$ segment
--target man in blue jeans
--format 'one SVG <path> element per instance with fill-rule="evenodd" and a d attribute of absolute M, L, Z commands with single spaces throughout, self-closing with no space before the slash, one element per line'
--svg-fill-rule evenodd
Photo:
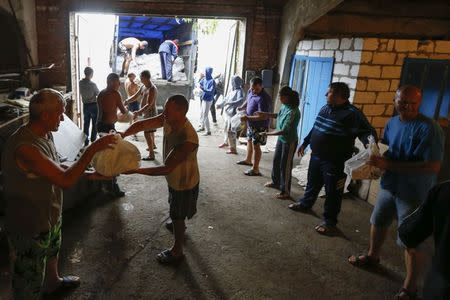
<path fill-rule="evenodd" d="M 97 133 L 97 119 L 98 115 L 97 98 L 99 91 L 95 83 L 91 81 L 93 74 L 93 69 L 87 66 L 84 70 L 85 78 L 81 79 L 79 83 L 79 88 L 80 94 L 83 104 L 83 115 L 84 119 L 83 130 L 86 137 L 85 142 L 86 147 L 89 143 L 89 130 L 90 124 L 92 121 L 92 126 L 90 140 L 92 142 L 96 141 Z"/>
<path fill-rule="evenodd" d="M 350 94 L 348 85 L 339 81 L 330 84 L 327 94 L 327 104 L 321 108 L 312 129 L 298 150 L 298 154 L 303 156 L 306 147 L 310 145 L 312 152 L 308 170 L 308 181 L 304 196 L 297 203 L 289 205 L 290 209 L 307 213 L 315 203 L 321 189 L 325 184 L 326 198 L 324 205 L 323 222 L 315 227 L 316 232 L 326 235 L 334 233 L 341 206 L 342 198 L 346 177 L 344 173 L 344 162 L 352 156 L 356 136 L 366 145 L 368 144 L 368 137 L 372 136 L 377 139 L 376 131 L 369 123 L 363 113 L 350 103 L 348 99 Z"/>
<path fill-rule="evenodd" d="M 172 76 L 172 71 L 173 61 L 177 58 L 178 54 L 178 42 L 179 44 L 178 38 L 174 40 L 166 40 L 159 46 L 158 52 L 160 56 L 161 70 L 161 78 L 171 82 L 173 81 Z"/>
<path fill-rule="evenodd" d="M 370 221 L 371 225 L 369 249 L 367 255 L 353 255 L 348 258 L 350 264 L 360 267 L 368 267 L 376 265 L 380 262 L 380 253 L 382 245 L 387 235 L 388 229 L 394 218 L 398 219 L 398 226 L 402 225 L 406 217 L 424 202 L 429 191 L 436 182 L 437 175 L 440 169 L 444 151 L 444 142 L 443 131 L 436 122 L 419 113 L 419 109 L 422 99 L 422 92 L 415 86 L 405 86 L 398 89 L 394 100 L 395 108 L 398 114 L 389 120 L 385 127 L 383 141 L 389 146 L 389 150 L 381 157 L 371 157 L 371 164 L 385 171 L 380 182 L 380 188 Z M 405 250 L 406 277 L 396 299 L 417 299 L 417 278 L 423 259 L 423 254 L 420 248 L 408 249 L 398 238 L 397 243 Z"/>

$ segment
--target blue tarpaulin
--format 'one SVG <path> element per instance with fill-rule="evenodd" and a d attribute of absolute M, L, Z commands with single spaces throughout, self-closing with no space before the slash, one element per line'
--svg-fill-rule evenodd
<path fill-rule="evenodd" d="M 159 17 L 143 16 L 119 16 L 119 22 L 118 39 L 120 40 L 127 37 L 135 37 L 139 39 L 159 39 L 160 41 L 164 40 L 164 33 L 168 31 L 172 30 L 181 25 L 185 23 L 182 19 L 174 18 Z"/>

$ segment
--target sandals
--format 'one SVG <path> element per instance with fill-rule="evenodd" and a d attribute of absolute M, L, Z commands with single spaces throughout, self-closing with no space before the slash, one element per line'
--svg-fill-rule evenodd
<path fill-rule="evenodd" d="M 277 189 L 277 185 L 274 184 L 276 183 L 271 182 L 267 182 L 264 186 L 264 187 Z"/>
<path fill-rule="evenodd" d="M 48 295 L 52 294 L 56 294 L 61 292 L 75 288 L 79 286 L 81 282 L 79 277 L 77 276 L 70 275 L 66 276 L 63 276 L 61 281 L 56 288 L 51 291 L 45 291 L 44 293 Z"/>
<path fill-rule="evenodd" d="M 156 258 L 158 262 L 164 264 L 171 265 L 179 263 L 184 259 L 184 255 L 178 256 L 173 256 L 170 249 L 165 249 L 167 250 L 164 250 L 158 254 L 157 254 Z"/>
<path fill-rule="evenodd" d="M 417 294 L 417 290 L 413 292 L 412 292 L 407 289 L 403 287 L 402 287 L 397 294 L 396 293 L 395 299 L 402 300 L 406 300 L 406 299 L 410 300 L 414 300 L 419 299 L 418 295 Z"/>
<path fill-rule="evenodd" d="M 361 254 L 357 254 L 359 255 L 353 255 L 348 257 L 348 261 L 351 265 L 362 268 L 371 267 L 377 266 L 380 262 L 380 260 L 381 259 L 372 257 L 366 254 L 365 255 Z M 354 257 L 354 260 L 352 261 L 351 262 L 350 258 Z"/>
<path fill-rule="evenodd" d="M 218 148 L 224 148 L 230 145 L 226 144 L 228 143 L 223 143 L 219 145 Z"/>
<path fill-rule="evenodd" d="M 142 160 L 144 161 L 154 161 L 155 160 L 155 156 L 150 155 L 146 157 L 143 157 Z"/>
<path fill-rule="evenodd" d="M 322 235 L 331 236 L 336 233 L 336 227 L 331 225 L 328 225 L 324 223 L 320 224 L 315 227 L 315 231 L 320 234 Z"/>
<path fill-rule="evenodd" d="M 236 164 L 240 165 L 253 166 L 253 164 L 251 163 L 249 163 L 244 160 L 236 162 Z"/>
<path fill-rule="evenodd" d="M 262 176 L 260 172 L 258 172 L 258 173 L 253 170 L 254 169 L 250 169 L 244 172 L 244 174 L 248 176 Z"/>
<path fill-rule="evenodd" d="M 292 197 L 288 194 L 282 193 L 280 193 L 276 195 L 276 198 L 282 200 L 292 200 Z"/>
<path fill-rule="evenodd" d="M 308 213 L 310 210 L 310 208 L 306 207 L 299 202 L 291 204 L 287 207 L 290 209 L 299 212 Z"/>
<path fill-rule="evenodd" d="M 225 152 L 227 153 L 225 154 L 238 154 L 236 150 L 229 150 Z"/>

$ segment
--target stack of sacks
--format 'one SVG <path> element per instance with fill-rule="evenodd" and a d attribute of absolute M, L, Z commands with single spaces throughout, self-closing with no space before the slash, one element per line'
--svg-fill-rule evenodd
<path fill-rule="evenodd" d="M 128 73 L 135 73 L 139 77 L 140 72 L 145 70 L 149 70 L 152 78 L 161 78 L 161 70 L 160 57 L 158 53 L 151 54 L 146 54 L 140 55 L 135 57 L 135 62 L 131 62 L 129 68 Z M 172 70 L 173 72 L 173 81 L 186 81 L 187 77 L 184 71 L 185 67 L 183 59 L 181 57 L 177 57 L 174 62 Z M 121 71 L 123 61 L 123 57 L 118 55 L 116 62 L 116 69 Z"/>
<path fill-rule="evenodd" d="M 122 139 L 122 137 L 117 133 L 117 142 L 112 149 L 107 149 L 96 153 L 92 159 L 91 163 L 95 170 L 100 174 L 104 176 L 113 177 L 125 172 L 137 169 L 140 167 L 140 163 L 141 159 L 140 153 L 137 147 L 131 143 Z"/>

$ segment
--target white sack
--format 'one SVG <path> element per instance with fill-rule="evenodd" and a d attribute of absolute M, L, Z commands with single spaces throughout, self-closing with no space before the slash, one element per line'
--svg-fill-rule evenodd
<path fill-rule="evenodd" d="M 117 113 L 118 122 L 124 123 L 128 123 L 132 121 L 134 116 L 135 115 L 131 112 L 129 111 L 125 114 L 123 114 L 120 112 Z"/>
<path fill-rule="evenodd" d="M 104 176 L 110 176 L 108 177 L 116 176 L 124 172 L 137 169 L 140 167 L 140 163 L 141 159 L 140 153 L 137 147 L 131 143 L 122 139 L 120 135 L 116 134 L 117 139 L 117 143 L 113 149 L 107 149 L 99 152 L 95 154 L 91 162 L 95 170 L 100 174 Z"/>
<path fill-rule="evenodd" d="M 371 179 L 377 179 L 381 176 L 382 172 L 379 168 L 366 164 L 369 160 L 370 156 L 380 156 L 380 152 L 378 147 L 373 137 L 371 135 L 369 138 L 369 144 L 368 148 L 363 150 L 355 155 L 345 162 L 344 172 L 354 180 Z"/>
<path fill-rule="evenodd" d="M 244 124 L 241 120 L 241 118 L 244 114 L 245 115 L 244 111 L 237 111 L 237 112 L 231 119 L 231 131 L 236 133 L 237 132 L 241 130 L 244 126 Z"/>

